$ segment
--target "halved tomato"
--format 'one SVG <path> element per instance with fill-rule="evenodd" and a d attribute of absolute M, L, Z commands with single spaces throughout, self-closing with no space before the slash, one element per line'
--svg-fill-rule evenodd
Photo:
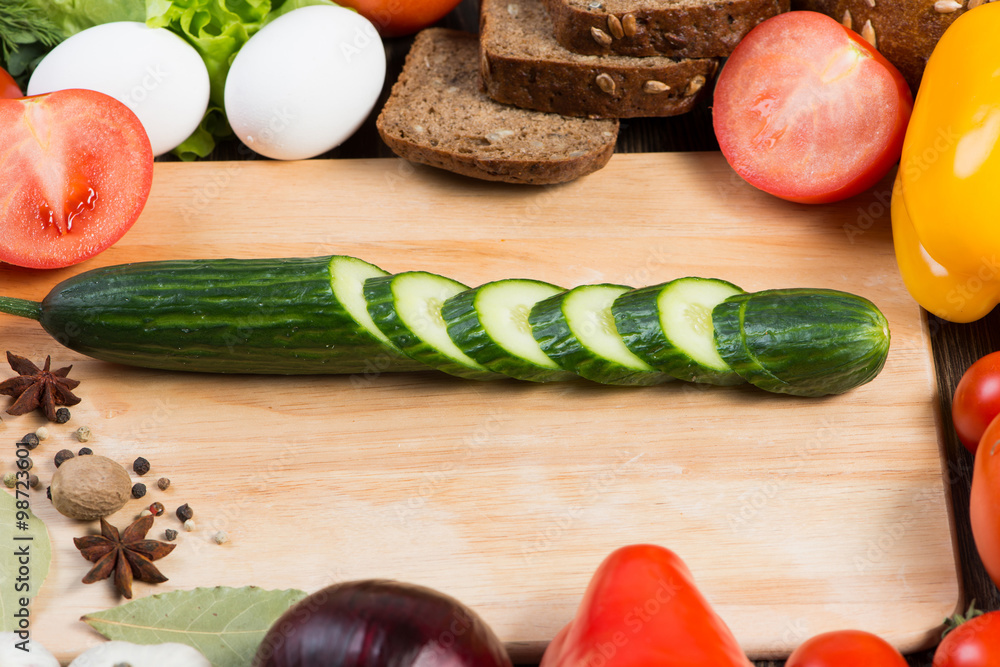
<path fill-rule="evenodd" d="M 876 184 L 898 160 L 913 104 L 910 89 L 898 70 L 858 34 L 821 13 L 796 10 L 773 17 L 756 26 L 736 47 L 719 75 L 714 94 L 713 122 L 720 148 L 734 170 L 753 186 L 782 198 L 801 203 L 826 203 L 853 196 Z"/>
<path fill-rule="evenodd" d="M 152 182 L 153 158 L 150 142 L 138 118 L 125 105 L 102 93 L 77 89 L 18 99 L 0 99 L 0 261 L 31 268 L 57 268 L 72 265 L 94 256 L 120 239 L 136 221 L 146 202 Z"/>

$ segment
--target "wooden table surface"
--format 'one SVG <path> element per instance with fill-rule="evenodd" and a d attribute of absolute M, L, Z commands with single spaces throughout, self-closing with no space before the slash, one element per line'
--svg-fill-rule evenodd
<path fill-rule="evenodd" d="M 972 468 L 972 458 L 954 435 L 950 417 L 951 396 L 964 370 L 978 358 L 1000 348 L 1000 312 L 995 312 L 976 323 L 962 325 L 949 323 L 930 316 L 930 326 L 945 432 L 944 446 L 947 465 L 946 487 L 950 492 L 954 510 L 963 588 L 966 600 L 975 600 L 978 608 L 988 610 L 1000 609 L 1000 593 L 987 576 L 975 549 L 968 517 L 968 502 Z M 710 151 L 718 149 L 712 129 L 709 98 L 689 114 L 673 118 L 624 120 L 617 147 L 619 152 Z M 374 114 L 361 129 L 340 147 L 323 156 L 327 158 L 393 157 L 374 129 Z M 474 0 L 464 1 L 440 23 L 447 27 L 477 31 L 478 19 L 478 3 Z M 389 65 L 386 86 L 379 108 L 400 70 L 411 41 L 408 37 L 386 40 Z M 236 142 L 221 145 L 209 159 L 260 159 Z M 908 656 L 908 663 L 915 667 L 931 667 L 932 650 Z M 779 667 L 780 662 L 765 661 L 756 663 L 760 667 Z M 886 614 L 893 614 L 891 600 L 886 600 Z M 888 225 L 889 219 L 886 213 L 877 223 Z"/>

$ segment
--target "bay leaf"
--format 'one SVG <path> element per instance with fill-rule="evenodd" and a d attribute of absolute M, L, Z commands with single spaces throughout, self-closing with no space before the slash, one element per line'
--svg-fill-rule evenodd
<path fill-rule="evenodd" d="M 22 618 L 14 616 L 21 613 L 23 599 L 33 598 L 38 592 L 48 573 L 51 557 L 51 545 L 46 525 L 30 511 L 30 505 L 41 495 L 36 492 L 29 494 L 27 498 L 16 498 L 10 493 L 0 493 L 0 631 L 17 631 Z M 26 511 L 27 517 L 20 513 Z"/>
<path fill-rule="evenodd" d="M 245 667 L 249 665 L 266 632 L 282 613 L 308 594 L 298 590 L 268 590 L 250 586 L 241 588 L 217 587 L 168 592 L 138 599 L 110 609 L 86 614 L 81 619 L 107 638 L 141 644 L 175 642 L 190 645 L 206 656 L 215 667 Z"/>

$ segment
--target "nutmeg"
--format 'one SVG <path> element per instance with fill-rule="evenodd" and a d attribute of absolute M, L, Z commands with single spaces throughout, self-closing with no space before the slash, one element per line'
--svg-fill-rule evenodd
<path fill-rule="evenodd" d="M 59 512 L 70 518 L 89 521 L 110 515 L 123 507 L 132 495 L 132 482 L 126 469 L 109 458 L 97 455 L 88 455 L 67 460 L 56 470 L 51 483 L 51 495 L 53 504 Z"/>

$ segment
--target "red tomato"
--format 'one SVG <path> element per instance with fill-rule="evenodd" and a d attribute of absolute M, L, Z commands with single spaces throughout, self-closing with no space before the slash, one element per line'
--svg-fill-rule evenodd
<path fill-rule="evenodd" d="M 908 667 L 905 658 L 890 644 L 875 634 L 858 630 L 838 630 L 817 635 L 807 640 L 794 651 L 785 663 L 785 667 L 895 667 Z"/>
<path fill-rule="evenodd" d="M 975 457 L 970 499 L 970 520 L 975 543 L 982 562 L 994 583 L 1000 586 L 1000 418 L 996 418 L 990 424 L 981 438 Z"/>
<path fill-rule="evenodd" d="M 952 402 L 952 416 L 955 429 L 961 442 L 971 453 L 975 454 L 980 439 L 993 418 L 1000 414 L 1000 352 L 994 352 L 979 359 L 968 368 L 957 385 Z"/>
<path fill-rule="evenodd" d="M 363 16 L 372 22 L 382 37 L 396 37 L 412 34 L 440 20 L 457 6 L 461 0 L 338 0 L 339 4 L 356 9 Z"/>
<path fill-rule="evenodd" d="M 67 90 L 19 99 L 0 99 L 0 173 L 0 261 L 31 268 L 55 268 L 68 266 L 90 258 L 113 244 L 131 227 L 144 207 L 152 182 L 153 156 L 148 138 L 139 120 L 125 105 L 102 93 L 86 90 Z"/>
<path fill-rule="evenodd" d="M 21 98 L 23 94 L 15 81 L 6 70 L 0 68 L 0 99 Z"/>
<path fill-rule="evenodd" d="M 714 94 L 713 123 L 720 148 L 734 170 L 755 187 L 782 198 L 800 203 L 826 203 L 853 196 L 876 184 L 899 159 L 906 128 L 913 105 L 911 92 L 899 71 L 859 35 L 821 13 L 796 11 L 774 16 L 755 27 L 736 47 L 719 76 Z"/>
<path fill-rule="evenodd" d="M 937 648 L 933 660 L 932 667 L 995 667 L 1000 664 L 1000 610 L 971 618 L 947 634 Z"/>

